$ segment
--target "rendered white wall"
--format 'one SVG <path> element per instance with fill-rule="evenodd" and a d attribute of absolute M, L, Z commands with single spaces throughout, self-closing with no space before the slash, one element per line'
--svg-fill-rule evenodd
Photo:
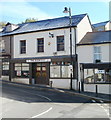
<path fill-rule="evenodd" d="M 102 45 L 102 62 L 111 62 L 110 57 L 109 59 L 111 52 L 110 54 L 111 48 L 111 44 L 106 44 Z"/>
<path fill-rule="evenodd" d="M 87 32 L 92 32 L 92 28 L 87 15 L 81 20 L 82 21 L 78 24 L 77 31 L 77 36 L 78 40 L 77 38 L 77 42 L 78 44 L 83 37 L 84 37 Z"/>
<path fill-rule="evenodd" d="M 51 82 L 52 80 L 52 87 L 58 88 L 69 89 L 70 89 L 70 79 L 50 79 Z"/>
<path fill-rule="evenodd" d="M 105 30 L 111 30 L 111 23 L 109 22 L 108 22 L 105 27 Z"/>
<path fill-rule="evenodd" d="M 93 55 L 93 47 L 96 46 L 101 46 L 102 58 L 102 62 L 110 62 L 109 57 L 110 56 L 111 44 L 100 44 L 96 45 L 90 45 L 78 46 L 77 50 L 78 54 L 78 59 L 79 63 L 93 63 L 93 58 L 94 60 Z"/>
<path fill-rule="evenodd" d="M 81 63 L 92 63 L 93 61 L 93 46 L 89 45 L 85 46 L 87 45 L 83 46 L 78 46 L 77 48 L 78 58 L 78 62 Z"/>
<path fill-rule="evenodd" d="M 111 88 L 111 84 L 88 84 L 84 84 L 84 91 L 90 92 L 94 92 L 95 94 L 96 90 L 96 85 L 97 85 L 98 91 L 98 93 L 109 94 L 110 94 L 111 90 L 110 86 Z"/>
<path fill-rule="evenodd" d="M 36 57 L 49 56 L 53 56 L 53 52 L 57 52 L 58 55 L 69 55 L 70 50 L 69 47 L 70 49 L 69 38 L 69 29 L 62 29 L 58 30 L 54 30 L 50 31 L 38 32 L 23 34 L 17 35 L 14 36 L 14 58 L 18 58 L 31 57 Z M 61 36 L 59 35 L 64 35 L 65 37 L 65 51 L 59 52 L 58 52 L 57 51 L 56 40 L 56 36 Z M 46 52 L 41 53 L 37 53 L 37 38 L 44 38 L 44 51 Z M 26 40 L 26 46 L 27 44 L 26 50 L 26 54 L 20 54 L 20 40 Z M 54 34 L 54 38 L 49 38 L 49 32 Z M 48 45 L 49 41 L 52 44 Z"/>
<path fill-rule="evenodd" d="M 20 83 L 29 84 L 29 79 L 27 78 L 14 78 L 10 81 Z"/>
<path fill-rule="evenodd" d="M 1 76 L 1 79 L 4 80 L 9 81 L 9 76 Z"/>

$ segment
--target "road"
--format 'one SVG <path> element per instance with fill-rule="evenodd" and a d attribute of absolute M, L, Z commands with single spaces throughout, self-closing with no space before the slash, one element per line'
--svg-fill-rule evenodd
<path fill-rule="evenodd" d="M 2 117 L 3 118 L 26 118 L 27 120 L 33 118 L 108 118 L 109 116 L 109 105 L 108 103 L 104 103 L 104 101 L 97 101 L 87 98 L 80 96 L 67 94 L 62 92 L 51 91 L 43 90 L 39 90 L 32 88 L 27 88 L 16 85 L 11 84 L 9 83 L 5 83 L 4 81 L 4 83 L 0 85 L 0 88 L 2 88 L 2 95 L 0 96 L 0 100 L 2 100 L 2 114 L 0 114 Z"/>

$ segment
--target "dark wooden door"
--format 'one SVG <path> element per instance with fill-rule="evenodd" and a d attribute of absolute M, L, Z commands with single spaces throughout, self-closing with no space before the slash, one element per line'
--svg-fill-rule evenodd
<path fill-rule="evenodd" d="M 49 83 L 49 63 L 35 63 L 37 64 L 33 64 L 33 75 L 35 80 L 35 84 L 43 84 L 48 85 Z"/>

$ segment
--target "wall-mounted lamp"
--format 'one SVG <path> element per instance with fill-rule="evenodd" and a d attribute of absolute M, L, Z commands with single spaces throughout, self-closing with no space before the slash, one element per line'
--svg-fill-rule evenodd
<path fill-rule="evenodd" d="M 54 37 L 54 34 L 49 32 L 49 37 L 52 38 Z"/>

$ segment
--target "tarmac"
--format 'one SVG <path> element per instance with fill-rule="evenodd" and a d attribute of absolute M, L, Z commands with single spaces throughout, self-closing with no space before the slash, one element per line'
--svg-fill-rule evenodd
<path fill-rule="evenodd" d="M 1 83 L 4 82 L 6 83 L 15 85 L 28 88 L 36 89 L 41 90 L 45 90 L 52 91 L 61 92 L 73 95 L 77 95 L 90 98 L 93 99 L 95 99 L 97 101 L 103 101 L 107 103 L 111 103 L 111 94 L 103 94 L 99 93 L 87 92 L 86 91 L 82 92 L 83 91 L 70 90 L 66 89 L 54 88 L 50 86 L 46 85 L 36 85 L 38 84 L 34 85 L 28 84 L 18 83 L 12 82 L 10 81 L 0 80 Z"/>

